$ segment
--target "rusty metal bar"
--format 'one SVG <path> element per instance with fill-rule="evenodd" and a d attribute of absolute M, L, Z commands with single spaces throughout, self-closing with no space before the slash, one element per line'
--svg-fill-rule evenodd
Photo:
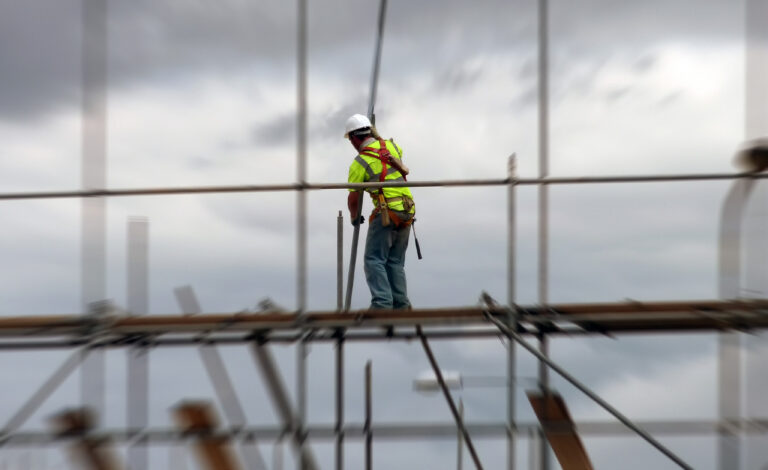
<path fill-rule="evenodd" d="M 446 328 L 488 325 L 483 313 L 490 311 L 497 316 L 506 317 L 510 310 L 502 306 L 486 309 L 478 307 L 453 308 L 415 309 L 411 311 L 380 312 L 364 310 L 342 313 L 335 311 L 308 312 L 300 317 L 295 313 L 222 313 L 191 316 L 169 315 L 156 315 L 136 317 L 85 317 L 78 315 L 8 317 L 0 318 L 0 336 L 29 338 L 34 337 L 70 336 L 79 337 L 99 327 L 102 335 L 128 335 L 206 332 L 211 334 L 279 330 L 337 329 L 341 328 L 362 329 L 385 325 L 413 326 L 417 324 L 440 326 Z M 585 304 L 555 304 L 548 306 L 516 306 L 520 323 L 535 332 L 536 325 L 541 323 L 580 327 L 586 332 L 637 331 L 653 331 L 661 329 L 700 330 L 716 330 L 768 328 L 768 301 L 721 301 L 703 300 L 683 302 L 636 302 Z M 73 340 L 72 345 L 85 344 Z"/>
<path fill-rule="evenodd" d="M 592 464 L 580 438 L 563 398 L 558 394 L 549 391 L 545 393 L 527 392 L 528 399 L 536 415 L 540 421 L 543 431 L 563 470 L 594 470 Z"/>
<path fill-rule="evenodd" d="M 122 468 L 115 453 L 107 444 L 107 439 L 90 435 L 95 425 L 96 417 L 86 408 L 66 410 L 54 416 L 51 420 L 52 424 L 59 436 L 77 439 L 70 449 L 75 461 L 80 463 L 79 469 L 87 470 L 118 470 Z"/>
<path fill-rule="evenodd" d="M 218 426 L 215 412 L 208 402 L 186 402 L 179 405 L 172 411 L 178 426 L 183 433 L 202 433 L 195 441 L 195 449 L 199 459 L 207 470 L 237 470 L 241 468 L 229 445 L 229 438 L 211 435 Z"/>
<path fill-rule="evenodd" d="M 423 335 L 421 326 L 417 324 L 416 331 L 420 338 L 422 345 L 442 391 L 455 420 L 457 426 L 461 431 L 468 449 L 476 468 L 482 470 L 483 468 L 478 455 L 475 449 L 468 431 L 445 382 L 440 368 L 429 345 L 427 338 Z"/>

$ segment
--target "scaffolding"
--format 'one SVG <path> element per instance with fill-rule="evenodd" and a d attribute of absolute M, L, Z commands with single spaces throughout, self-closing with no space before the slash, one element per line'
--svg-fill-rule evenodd
<path fill-rule="evenodd" d="M 416 438 L 453 437 L 459 432 L 477 469 L 483 468 L 472 438 L 494 437 L 507 440 L 507 469 L 516 468 L 515 443 L 519 436 L 538 436 L 539 468 L 551 469 L 549 444 L 554 436 L 637 434 L 680 468 L 693 468 L 653 436 L 658 435 L 704 435 L 720 437 L 720 469 L 740 469 L 739 437 L 746 434 L 768 434 L 768 421 L 744 421 L 739 414 L 738 356 L 733 351 L 739 333 L 768 328 L 768 301 L 710 300 L 576 304 L 551 304 L 548 299 L 548 191 L 553 185 L 733 180 L 735 185 L 723 209 L 723 226 L 738 224 L 753 184 L 768 174 L 738 173 L 572 177 L 551 177 L 548 170 L 548 0 L 539 0 L 538 98 L 539 170 L 537 178 L 518 178 L 514 154 L 509 159 L 506 176 L 494 179 L 419 181 L 403 183 L 313 183 L 306 181 L 307 121 L 307 0 L 298 0 L 298 129 L 296 182 L 282 184 L 114 189 L 106 188 L 106 0 L 84 0 L 83 114 L 93 118 L 86 120 L 83 141 L 83 186 L 82 190 L 0 193 L 0 200 L 80 198 L 83 205 L 83 300 L 90 310 L 83 314 L 0 318 L 0 350 L 66 350 L 72 353 L 1 429 L 0 447 L 47 445 L 72 441 L 85 469 L 118 469 L 115 457 L 102 455 L 109 443 L 129 446 L 126 468 L 149 468 L 146 448 L 153 443 L 193 442 L 201 462 L 209 469 L 234 469 L 238 464 L 230 445 L 237 445 L 241 460 L 248 469 L 267 469 L 256 443 L 262 440 L 280 441 L 289 438 L 302 470 L 320 469 L 310 443 L 333 442 L 335 470 L 343 470 L 345 441 L 356 440 L 365 444 L 365 469 L 372 469 L 372 439 L 400 441 Z M 390 312 L 349 310 L 349 297 L 342 303 L 342 219 L 339 213 L 338 235 L 337 310 L 312 312 L 307 303 L 307 192 L 312 191 L 385 187 L 499 186 L 507 188 L 507 300 L 499 303 L 483 293 L 477 306 Z M 129 304 L 125 310 L 101 300 L 105 298 L 105 198 L 127 196 L 166 196 L 182 194 L 270 192 L 295 192 L 297 221 L 297 310 L 289 312 L 268 308 L 260 312 L 203 313 L 191 289 L 180 289 L 175 294 L 185 315 L 147 315 L 147 248 L 146 220 L 130 221 Z M 561 335 L 613 335 L 642 332 L 688 332 L 693 331 L 725 332 L 721 340 L 721 419 L 713 421 L 659 421 L 633 422 L 549 358 L 549 338 Z M 455 421 L 448 424 L 376 424 L 371 417 L 371 364 L 366 367 L 366 410 L 364 423 L 350 423 L 345 419 L 344 384 L 345 345 L 351 342 L 420 341 Z M 505 418 L 496 423 L 468 423 L 451 395 L 442 370 L 430 347 L 432 341 L 474 338 L 496 340 L 502 335 L 508 343 Z M 198 349 L 228 424 L 221 426 L 207 403 L 184 403 L 175 409 L 178 428 L 158 429 L 148 427 L 148 356 L 154 348 L 185 347 Z M 515 280 L 516 188 L 527 184 L 538 189 L 538 304 L 525 306 L 516 303 Z M 278 426 L 249 426 L 217 345 L 248 344 L 280 421 Z M 335 422 L 329 426 L 307 426 L 307 345 L 316 342 L 335 344 Z M 103 414 L 103 350 L 128 349 L 129 423 L 125 429 L 97 429 L 90 414 Z M 615 417 L 619 422 L 567 422 L 564 408 L 559 425 L 547 419 L 546 399 L 551 396 L 550 372 L 558 374 Z M 78 368 L 82 368 L 82 408 L 57 415 L 58 428 L 48 434 L 18 431 L 43 402 Z M 516 357 L 520 347 L 540 361 L 537 384 L 540 394 L 541 423 L 518 421 L 515 408 Z M 732 278 L 738 278 L 739 234 L 721 233 L 721 299 L 737 299 Z M 297 389 L 293 402 L 269 344 L 297 345 Z M 380 0 L 377 48 L 372 75 L 369 114 L 373 114 L 387 0 Z"/>

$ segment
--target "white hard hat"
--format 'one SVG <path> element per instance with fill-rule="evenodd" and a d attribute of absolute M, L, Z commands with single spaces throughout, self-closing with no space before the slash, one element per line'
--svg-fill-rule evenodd
<path fill-rule="evenodd" d="M 372 125 L 370 121 L 366 116 L 359 114 L 353 114 L 346 122 L 346 131 L 344 135 L 345 138 L 348 138 L 349 134 L 354 131 L 365 128 L 370 128 Z"/>

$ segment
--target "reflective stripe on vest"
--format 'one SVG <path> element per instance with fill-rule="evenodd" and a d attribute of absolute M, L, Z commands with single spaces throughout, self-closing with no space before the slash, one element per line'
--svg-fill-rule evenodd
<path fill-rule="evenodd" d="M 355 163 L 360 165 L 367 175 L 368 181 L 391 182 L 407 181 L 406 177 L 400 173 L 397 169 L 388 163 L 389 159 L 399 159 L 403 153 L 392 141 L 384 141 L 383 139 L 372 142 L 367 146 L 360 150 L 359 154 L 355 157 Z M 386 188 L 370 188 L 366 189 L 374 200 L 374 206 L 378 205 L 377 196 L 381 191 L 387 199 L 402 197 L 406 197 L 412 200 L 412 196 L 408 187 L 388 187 Z M 389 207 L 393 210 L 403 210 L 403 206 L 402 199 L 390 202 Z M 389 143 L 391 144 L 391 148 L 387 148 Z"/>

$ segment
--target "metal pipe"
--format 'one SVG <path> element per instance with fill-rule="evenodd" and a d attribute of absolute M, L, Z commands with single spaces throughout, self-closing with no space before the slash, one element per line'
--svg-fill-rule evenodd
<path fill-rule="evenodd" d="M 82 37 L 82 146 L 81 167 L 82 187 L 84 191 L 105 189 L 107 180 L 107 102 L 108 68 L 108 6 L 106 0 L 85 0 L 82 9 L 83 32 Z M 82 199 L 81 238 L 81 303 L 87 309 L 95 302 L 102 302 L 106 297 L 106 200 L 102 198 Z M 105 362 L 102 351 L 93 351 L 85 360 L 81 369 L 81 403 L 91 409 L 97 418 L 103 417 L 105 406 L 104 386 Z"/>
<path fill-rule="evenodd" d="M 507 235 L 508 239 L 507 252 L 507 303 L 509 310 L 508 322 L 516 328 L 514 307 L 516 302 L 516 189 L 516 154 L 512 154 L 508 160 L 507 177 L 509 181 L 508 187 L 507 210 Z M 507 439 L 507 470 L 514 470 L 516 464 L 515 439 L 515 406 L 516 390 L 514 386 L 516 371 L 516 347 L 514 342 L 509 341 L 507 345 L 508 349 L 507 360 L 507 424 L 508 428 Z"/>
<path fill-rule="evenodd" d="M 644 430 L 637 426 L 629 419 L 566 371 L 524 340 L 518 333 L 510 329 L 496 318 L 491 315 L 486 316 L 492 322 L 505 334 L 511 339 L 515 341 L 567 381 L 570 383 L 625 425 L 683 469 L 690 470 L 694 469 L 687 464 L 674 453 L 659 442 Z"/>
<path fill-rule="evenodd" d="M 369 359 L 366 364 L 365 369 L 365 421 L 364 425 L 365 445 L 365 470 L 372 470 L 372 382 L 372 363 Z"/>
<path fill-rule="evenodd" d="M 722 470 L 741 468 L 741 439 L 728 423 L 740 419 L 742 403 L 741 396 L 742 366 L 741 337 L 740 332 L 723 332 L 718 337 L 718 414 L 723 425 L 718 440 L 718 468 Z M 721 207 L 718 247 L 718 296 L 723 299 L 735 299 L 741 296 L 741 242 L 743 215 L 748 201 L 755 187 L 755 180 L 746 179 L 733 182 Z"/>
<path fill-rule="evenodd" d="M 297 308 L 300 316 L 304 316 L 307 305 L 307 196 L 304 186 L 306 179 L 307 127 L 307 0 L 298 0 L 297 27 L 297 72 L 298 76 L 297 93 L 297 132 L 298 136 L 297 147 L 297 182 L 300 187 L 297 196 L 297 290 L 298 303 Z M 306 341 L 301 341 L 297 348 L 297 379 L 296 383 L 297 391 L 297 411 L 295 424 L 299 451 L 299 458 L 296 465 L 299 470 L 307 470 L 315 466 L 314 462 L 310 462 L 306 448 L 307 444 L 305 430 L 306 409 L 307 405 L 306 395 L 307 369 L 306 371 L 307 345 Z"/>
<path fill-rule="evenodd" d="M 248 425 L 244 409 L 238 397 L 233 383 L 227 371 L 226 366 L 215 344 L 211 342 L 206 342 L 197 348 L 206 372 L 229 425 L 235 428 L 242 428 Z M 174 294 L 183 314 L 188 315 L 199 315 L 202 311 L 200 304 L 191 286 L 183 286 L 174 289 Z M 244 442 L 240 449 L 243 460 L 249 469 L 259 470 L 266 469 L 266 465 L 255 441 Z"/>
<path fill-rule="evenodd" d="M 543 179 L 549 176 L 549 73 L 548 0 L 538 0 L 538 132 L 539 178 Z M 540 184 L 538 188 L 538 301 L 540 305 L 546 306 L 548 302 L 549 208 L 549 193 L 547 184 Z M 549 470 L 550 464 L 547 439 L 546 441 L 543 428 L 539 436 L 540 466 L 541 470 Z M 549 380 L 547 368 L 540 363 L 539 372 L 539 379 L 543 393 L 549 393 Z M 543 355 L 548 356 L 547 336 L 540 336 L 540 349 Z"/>
<path fill-rule="evenodd" d="M 298 0 L 298 7 L 297 72 L 298 76 L 297 95 L 297 185 L 298 189 L 297 200 L 297 284 L 298 311 L 302 313 L 306 309 L 307 279 L 307 199 L 305 189 L 306 171 L 307 135 L 307 5 L 307 0 Z"/>
<path fill-rule="evenodd" d="M 90 351 L 88 348 L 81 351 L 76 351 L 68 358 L 62 364 L 18 410 L 6 423 L 0 431 L 0 435 L 5 436 L 13 432 L 24 424 L 24 423 L 72 373 L 82 362 L 86 358 Z"/>
<path fill-rule="evenodd" d="M 245 412 L 235 390 L 234 385 L 229 375 L 225 364 L 216 346 L 211 343 L 198 347 L 199 354 L 211 384 L 229 425 L 235 428 L 244 428 L 247 424 Z M 240 449 L 241 455 L 249 470 L 266 470 L 266 464 L 255 442 L 245 442 Z"/>
<path fill-rule="evenodd" d="M 344 338 L 340 337 L 337 341 L 336 346 L 336 388 L 335 392 L 336 398 L 336 424 L 335 428 L 336 438 L 336 450 L 335 455 L 336 461 L 335 470 L 343 470 L 344 466 L 344 434 L 343 430 L 344 426 Z"/>
<path fill-rule="evenodd" d="M 307 436 L 303 424 L 293 410 L 286 387 L 273 356 L 267 346 L 252 341 L 251 350 L 275 408 L 283 426 L 280 435 L 290 431 L 294 448 L 299 454 L 298 462 L 306 470 L 315 470 L 319 468 L 310 447 L 305 443 Z"/>
<path fill-rule="evenodd" d="M 298 438 L 300 458 L 298 463 L 300 470 L 306 470 L 310 468 L 309 463 L 305 461 L 307 454 L 306 450 L 307 442 L 307 438 L 305 425 L 307 413 L 307 363 L 308 345 L 305 339 L 302 339 L 297 346 L 296 395 L 296 433 Z"/>
<path fill-rule="evenodd" d="M 371 122 L 375 124 L 375 117 L 374 113 L 377 94 L 378 79 L 380 66 L 384 27 L 386 14 L 387 0 L 381 0 L 379 6 L 378 23 L 374 57 L 369 95 L 369 102 L 367 115 Z"/>
<path fill-rule="evenodd" d="M 417 324 L 416 330 L 428 359 L 445 398 L 456 422 L 457 427 L 460 429 L 465 441 L 470 454 L 477 470 L 482 470 L 483 468 L 466 427 L 446 384 L 439 366 L 433 354 L 426 337 L 423 335 L 421 326 Z"/>
<path fill-rule="evenodd" d="M 371 432 L 379 440 L 394 442 L 418 439 L 438 439 L 443 440 L 455 438 L 457 429 L 454 421 L 428 424 L 407 423 L 371 425 Z M 92 436 L 102 439 L 107 439 L 117 444 L 128 443 L 137 438 L 152 444 L 184 443 L 195 437 L 195 433 L 183 433 L 171 428 L 155 428 L 142 431 L 137 429 L 103 430 L 94 431 Z M 720 424 L 716 419 L 695 421 L 645 421 L 635 423 L 648 431 L 671 436 L 682 435 L 708 437 L 717 436 Z M 285 429 L 278 425 L 237 429 L 224 427 L 215 431 L 211 436 L 226 438 L 231 441 L 247 442 L 253 439 L 268 440 L 277 440 L 285 434 Z M 71 437 L 48 432 L 31 431 L 11 434 L 0 438 L 0 447 L 34 447 L 68 441 Z M 634 434 L 633 430 L 616 421 L 582 421 L 575 424 L 579 434 L 604 438 L 624 437 Z M 506 422 L 487 423 L 465 423 L 467 430 L 476 437 L 503 439 L 507 431 Z M 754 436 L 768 436 L 768 420 L 752 420 L 733 424 L 745 433 Z M 335 438 L 335 426 L 331 424 L 309 427 L 306 432 L 313 440 L 332 442 Z M 358 442 L 366 439 L 364 426 L 358 423 L 345 426 L 344 431 L 348 439 Z M 519 424 L 519 434 L 536 432 L 541 424 L 537 422 L 523 422 Z M 559 430 L 555 424 L 548 428 L 554 434 Z M 573 428 L 562 428 L 562 433 L 573 433 Z"/>
<path fill-rule="evenodd" d="M 337 310 L 341 312 L 344 306 L 343 303 L 343 218 L 342 211 L 339 211 L 337 219 Z"/>
<path fill-rule="evenodd" d="M 462 179 L 397 182 L 335 183 L 298 183 L 252 185 L 206 186 L 144 188 L 56 191 L 43 191 L 12 193 L 0 193 L 0 200 L 83 198 L 142 196 L 175 195 L 217 193 L 234 193 L 326 190 L 379 188 L 384 187 L 463 187 L 486 186 L 505 186 L 509 184 L 509 179 Z M 622 176 L 551 177 L 543 178 L 520 178 L 516 180 L 515 185 L 541 185 L 625 183 L 705 181 L 732 180 L 742 178 L 761 179 L 768 178 L 768 173 L 743 173 L 685 174 Z"/>
<path fill-rule="evenodd" d="M 351 304 L 351 300 L 354 283 L 355 270 L 359 239 L 360 225 L 356 224 L 353 230 L 353 235 L 351 245 L 350 261 L 349 266 L 345 299 L 344 306 L 344 311 L 346 312 L 350 310 Z M 357 212 L 353 219 L 356 220 L 360 218 L 364 199 L 361 194 L 358 199 Z"/>
<path fill-rule="evenodd" d="M 463 460 L 462 449 L 463 451 L 463 444 L 462 433 L 461 429 L 457 427 L 457 470 L 462 470 Z M 462 420 L 464 420 L 464 406 L 463 399 L 460 398 L 459 403 L 459 414 Z"/>
<path fill-rule="evenodd" d="M 504 186 L 510 183 L 507 179 L 455 179 L 451 180 L 434 180 L 399 182 L 331 183 L 306 183 L 304 185 L 290 184 L 257 185 L 190 187 L 164 188 L 111 189 L 95 191 L 69 191 L 13 193 L 0 193 L 0 200 L 11 199 L 75 198 L 84 197 L 104 197 L 190 194 L 203 193 L 252 192 L 270 192 L 308 190 L 363 189 L 389 187 L 451 187 L 474 186 Z M 520 178 L 516 181 L 516 185 L 537 185 L 621 183 L 667 182 L 732 180 L 742 178 L 763 179 L 768 178 L 768 173 L 722 173 L 718 174 L 692 174 L 631 176 Z"/>
<path fill-rule="evenodd" d="M 84 318 L 78 315 L 10 317 L 0 318 L 0 337 L 20 337 L 19 343 L 33 337 L 65 336 L 70 346 L 86 345 L 89 331 L 98 328 L 103 337 L 97 342 L 124 346 L 147 341 L 146 335 L 152 335 L 152 345 L 156 342 L 157 335 L 171 333 L 204 333 L 218 335 L 253 332 L 267 334 L 267 330 L 284 331 L 288 330 L 303 331 L 345 328 L 363 329 L 386 325 L 414 326 L 418 324 L 450 328 L 488 325 L 482 314 L 490 310 L 477 307 L 418 309 L 407 311 L 378 312 L 366 310 L 354 311 L 352 315 L 333 311 L 308 312 L 302 317 L 295 313 L 264 314 L 246 313 L 206 314 L 194 316 L 158 315 L 135 317 L 109 316 L 102 318 Z M 586 328 L 591 332 L 632 331 L 648 331 L 661 329 L 716 330 L 762 328 L 768 327 L 768 317 L 761 314 L 768 309 L 768 302 L 756 300 L 747 302 L 702 300 L 686 302 L 632 302 L 596 304 L 554 304 L 545 309 L 540 306 L 516 306 L 521 324 L 533 326 L 543 322 L 563 327 Z M 507 316 L 510 310 L 501 306 L 490 309 L 495 315 Z M 83 338 L 79 341 L 71 340 L 73 336 Z M 208 340 L 198 337 L 199 344 Z"/>
<path fill-rule="evenodd" d="M 148 294 L 149 280 L 148 266 L 149 260 L 148 232 L 149 226 L 148 219 L 144 217 L 129 217 L 127 225 L 127 307 L 130 315 L 144 315 L 148 313 L 149 298 Z M 127 349 L 127 392 L 126 421 L 129 427 L 141 429 L 147 427 L 149 420 L 149 348 L 141 344 Z M 130 445 L 126 454 L 128 468 L 134 469 L 149 468 L 149 462 L 148 449 L 145 442 L 137 441 Z"/>

